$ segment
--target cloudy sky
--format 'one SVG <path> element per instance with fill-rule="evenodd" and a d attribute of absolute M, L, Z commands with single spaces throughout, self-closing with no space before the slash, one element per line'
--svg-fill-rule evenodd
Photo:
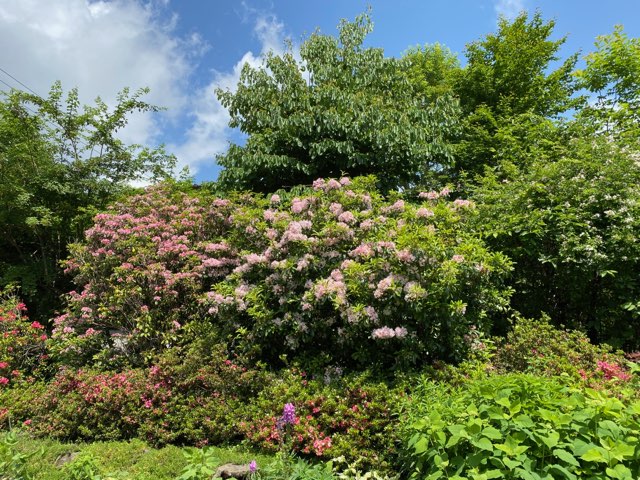
<path fill-rule="evenodd" d="M 148 145 L 166 144 L 168 150 L 178 157 L 180 165 L 188 165 L 198 181 L 215 179 L 219 170 L 215 164 L 215 156 L 226 150 L 229 141 L 241 141 L 241 136 L 227 128 L 228 114 L 215 98 L 215 87 L 234 88 L 244 62 L 259 65 L 261 55 L 270 50 L 281 51 L 286 39 L 297 45 L 318 27 L 323 33 L 334 34 L 340 18 L 352 19 L 371 5 L 375 29 L 366 42 L 371 46 L 382 47 L 388 56 L 399 56 L 411 45 L 441 42 L 460 55 L 465 44 L 495 30 L 498 15 L 512 17 L 522 10 L 532 12 L 539 8 L 545 18 L 556 20 L 556 37 L 569 36 L 562 54 L 568 55 L 576 51 L 589 52 L 597 35 L 611 33 L 615 24 L 623 24 L 628 35 L 640 37 L 640 0 L 325 0 L 321 1 L 279 0 L 0 0 L 0 90 L 28 87 L 44 97 L 54 81 L 61 80 L 65 89 L 78 87 L 83 103 L 90 103 L 97 95 L 110 104 L 122 88 L 151 87 L 147 101 L 168 108 L 163 113 L 135 116 L 121 136 L 127 141 Z"/>

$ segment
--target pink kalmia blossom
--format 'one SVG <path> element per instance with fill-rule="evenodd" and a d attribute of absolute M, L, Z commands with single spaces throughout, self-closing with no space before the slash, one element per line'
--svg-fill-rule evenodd
<path fill-rule="evenodd" d="M 374 252 L 372 248 L 369 244 L 361 244 L 350 252 L 351 257 L 352 256 L 361 257 L 368 257 L 372 256 Z"/>
<path fill-rule="evenodd" d="M 438 192 L 434 191 L 430 191 L 428 192 L 420 192 L 418 196 L 421 199 L 435 200 L 439 198 L 440 194 Z"/>
<path fill-rule="evenodd" d="M 274 211 L 269 209 L 263 212 L 263 217 L 266 221 L 271 222 L 275 221 L 276 219 L 276 215 Z"/>
<path fill-rule="evenodd" d="M 460 199 L 456 199 L 453 203 L 454 207 L 457 208 L 468 208 L 473 206 L 473 203 L 469 200 Z"/>
<path fill-rule="evenodd" d="M 330 212 L 337 216 L 341 214 L 343 210 L 343 208 L 341 204 L 336 202 L 334 202 L 330 204 L 329 208 Z"/>
<path fill-rule="evenodd" d="M 338 216 L 338 220 L 347 224 L 351 224 L 351 223 L 355 222 L 356 219 L 352 212 L 349 211 L 345 211 Z"/>
<path fill-rule="evenodd" d="M 416 212 L 417 217 L 422 218 L 426 218 L 434 216 L 434 212 L 432 210 L 422 207 L 423 208 L 419 208 Z"/>
<path fill-rule="evenodd" d="M 379 281 L 376 289 L 374 293 L 374 297 L 378 299 L 384 296 L 384 295 L 391 287 L 393 283 L 393 277 L 394 276 L 390 275 Z"/>
<path fill-rule="evenodd" d="M 408 249 L 404 249 L 402 250 L 397 251 L 396 255 L 398 259 L 402 262 L 409 263 L 415 261 L 415 257 Z"/>
<path fill-rule="evenodd" d="M 296 214 L 299 214 L 306 210 L 309 206 L 309 204 L 308 199 L 303 199 L 295 198 L 293 199 L 291 208 L 292 212 Z"/>
<path fill-rule="evenodd" d="M 334 179 L 330 179 L 326 184 L 325 189 L 325 191 L 336 190 L 341 188 L 342 186 L 340 182 Z"/>

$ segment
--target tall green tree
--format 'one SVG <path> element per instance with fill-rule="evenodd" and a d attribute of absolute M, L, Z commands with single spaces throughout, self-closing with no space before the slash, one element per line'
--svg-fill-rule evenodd
<path fill-rule="evenodd" d="M 598 37 L 596 43 L 596 50 L 585 57 L 586 67 L 576 72 L 580 85 L 595 96 L 595 102 L 588 103 L 579 111 L 579 118 L 588 128 L 589 133 L 598 135 L 603 134 L 627 145 L 639 146 L 638 139 L 640 135 L 640 38 L 630 38 L 625 33 L 622 26 L 618 25 L 611 34 Z"/>
<path fill-rule="evenodd" d="M 236 92 L 218 90 L 217 95 L 231 115 L 230 125 L 249 135 L 245 145 L 232 144 L 227 152 L 216 159 L 224 168 L 220 175 L 220 183 L 229 188 L 272 191 L 281 187 L 306 184 L 319 177 L 334 177 L 344 174 L 351 176 L 377 174 L 384 190 L 419 181 L 432 170 L 452 161 L 449 138 L 456 126 L 458 109 L 452 98 L 439 98 L 431 102 L 424 102 L 414 94 L 401 61 L 385 57 L 382 49 L 364 47 L 363 42 L 373 26 L 367 14 L 359 16 L 354 22 L 341 21 L 337 38 L 315 32 L 301 45 L 299 61 L 291 50 L 282 55 L 268 54 L 260 68 L 244 65 Z"/>
<path fill-rule="evenodd" d="M 559 60 L 558 51 L 566 39 L 550 40 L 555 26 L 555 21 L 544 21 L 540 13 L 536 12 L 531 19 L 527 13 L 522 13 L 512 21 L 501 18 L 496 32 L 468 45 L 465 53 L 468 63 L 455 80 L 455 90 L 465 114 L 462 139 L 456 158 L 456 169 L 472 173 L 481 173 L 485 166 L 494 166 L 507 156 L 521 164 L 535 157 L 529 153 L 547 143 L 553 135 L 553 119 L 577 105 L 580 100 L 573 97 L 576 88 L 572 74 L 578 55 L 569 56 L 555 71 L 551 69 L 552 64 Z"/>
<path fill-rule="evenodd" d="M 43 320 L 57 306 L 59 296 L 68 286 L 58 263 L 67 256 L 67 244 L 81 238 L 93 214 L 129 188 L 128 181 L 166 177 L 173 167 L 174 159 L 160 148 L 150 149 L 135 145 L 126 145 L 117 138 L 117 132 L 126 125 L 129 115 L 135 111 L 154 111 L 158 108 L 141 101 L 146 89 L 131 94 L 125 89 L 119 94 L 116 105 L 112 110 L 99 98 L 93 106 L 81 107 L 76 88 L 65 96 L 60 83 L 55 83 L 47 99 L 16 90 L 5 94 L 0 104 L 0 287 L 10 283 L 17 283 L 32 312 L 31 316 Z"/>

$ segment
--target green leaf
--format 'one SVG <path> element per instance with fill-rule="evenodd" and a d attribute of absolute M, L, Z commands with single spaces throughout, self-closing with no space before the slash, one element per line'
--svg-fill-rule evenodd
<path fill-rule="evenodd" d="M 595 447 L 590 449 L 580 456 L 580 458 L 586 461 L 608 463 L 603 454 L 602 447 Z"/>
<path fill-rule="evenodd" d="M 556 449 L 552 451 L 554 455 L 561 460 L 574 466 L 580 466 L 580 464 L 572 454 L 565 450 L 561 449 Z"/>
<path fill-rule="evenodd" d="M 478 448 L 482 450 L 493 451 L 493 445 L 491 441 L 487 438 L 486 437 L 482 437 L 479 439 L 473 439 L 471 440 L 471 444 Z"/>

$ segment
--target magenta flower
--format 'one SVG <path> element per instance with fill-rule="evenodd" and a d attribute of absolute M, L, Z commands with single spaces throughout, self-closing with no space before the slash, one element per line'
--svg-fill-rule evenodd
<path fill-rule="evenodd" d="M 249 472 L 251 473 L 255 473 L 257 470 L 257 462 L 254 460 L 252 460 L 249 464 Z"/>
<path fill-rule="evenodd" d="M 295 422 L 295 406 L 291 403 L 286 403 L 284 406 L 283 410 L 283 414 L 281 418 L 281 421 L 283 425 L 290 424 L 294 424 Z"/>

